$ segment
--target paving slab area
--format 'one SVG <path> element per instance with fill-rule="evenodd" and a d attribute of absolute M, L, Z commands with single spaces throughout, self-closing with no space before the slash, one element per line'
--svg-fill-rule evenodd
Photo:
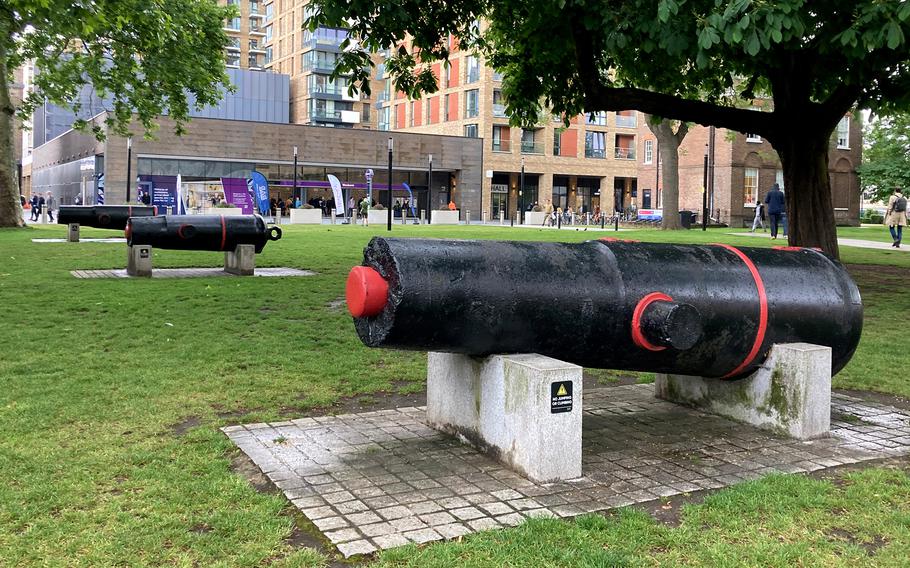
<path fill-rule="evenodd" d="M 239 277 L 236 275 L 225 272 L 223 267 L 205 267 L 201 268 L 153 268 L 152 273 L 152 278 L 186 278 L 209 277 Z M 313 271 L 282 267 L 256 268 L 253 277 L 299 277 L 316 275 Z M 100 270 L 77 270 L 71 271 L 71 275 L 77 278 L 87 279 L 96 278 L 134 278 L 127 274 L 126 269 L 104 269 Z"/>
<path fill-rule="evenodd" d="M 439 433 L 426 425 L 424 406 L 227 427 L 222 430 L 346 557 L 404 545 L 448 539 L 483 530 L 514 526 L 529 517 L 570 517 L 699 490 L 720 488 L 775 472 L 800 473 L 863 461 L 910 454 L 910 411 L 841 394 L 832 394 L 832 435 L 811 441 L 795 440 L 654 398 L 652 384 L 589 389 L 584 393 L 583 438 L 583 477 L 565 482 L 537 485 L 453 437 Z"/>

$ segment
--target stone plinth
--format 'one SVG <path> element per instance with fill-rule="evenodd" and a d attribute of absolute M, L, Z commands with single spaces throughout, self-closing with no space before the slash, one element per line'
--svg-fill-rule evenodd
<path fill-rule="evenodd" d="M 245 276 L 253 275 L 255 268 L 255 249 L 254 245 L 242 244 L 237 246 L 235 251 L 225 251 L 225 258 L 224 271 L 230 274 Z"/>
<path fill-rule="evenodd" d="M 430 352 L 428 356 L 427 423 L 434 428 L 460 437 L 533 481 L 544 482 L 571 479 L 581 477 L 582 417 L 582 367 L 536 354 L 496 355 L 480 359 L 457 354 Z"/>
<path fill-rule="evenodd" d="M 152 247 L 148 245 L 135 245 L 133 246 L 128 246 L 127 275 L 135 277 L 152 277 Z"/>
<path fill-rule="evenodd" d="M 67 242 L 80 242 L 80 225 L 77 223 L 70 223 L 68 225 Z"/>
<path fill-rule="evenodd" d="M 732 381 L 680 375 L 657 374 L 655 383 L 656 397 L 690 406 L 799 439 L 809 439 L 827 434 L 830 429 L 831 387 L 831 348 L 803 343 L 774 345 L 763 366 L 747 378 Z"/>

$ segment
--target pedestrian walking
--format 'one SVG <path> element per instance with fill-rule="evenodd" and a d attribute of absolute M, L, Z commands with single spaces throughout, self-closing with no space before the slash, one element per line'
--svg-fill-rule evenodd
<path fill-rule="evenodd" d="M 757 227 L 760 226 L 764 232 L 765 230 L 764 220 L 765 216 L 765 207 L 763 203 L 760 202 L 756 204 L 754 217 L 752 227 L 750 232 L 754 233 Z"/>
<path fill-rule="evenodd" d="M 365 196 L 360 203 L 360 213 L 365 227 L 369 226 L 368 212 L 370 205 L 370 201 L 368 196 Z"/>
<path fill-rule="evenodd" d="M 769 207 L 767 211 L 770 223 L 771 235 L 772 240 L 777 239 L 778 231 L 781 218 L 786 209 L 784 194 L 780 189 L 778 184 L 774 183 L 771 189 L 766 196 L 764 203 Z"/>
<path fill-rule="evenodd" d="M 39 199 L 38 195 L 33 192 L 31 195 L 30 202 L 31 213 L 30 220 L 33 221 L 38 221 L 39 209 Z"/>
<path fill-rule="evenodd" d="M 889 199 L 885 217 L 884 223 L 889 229 L 893 242 L 892 246 L 900 249 L 903 227 L 908 225 L 907 206 L 907 199 L 903 194 L 901 188 L 895 188 L 893 194 Z"/>
<path fill-rule="evenodd" d="M 49 190 L 46 194 L 45 204 L 49 220 L 52 224 L 54 221 L 54 212 L 57 207 L 56 199 L 52 193 Z"/>

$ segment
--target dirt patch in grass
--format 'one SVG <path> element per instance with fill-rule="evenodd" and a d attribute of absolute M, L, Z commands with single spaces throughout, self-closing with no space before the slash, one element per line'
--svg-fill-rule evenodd
<path fill-rule="evenodd" d="M 250 458 L 238 450 L 231 455 L 231 470 L 235 473 L 247 479 L 256 490 L 263 493 L 274 494 L 281 494 L 280 490 L 261 470 Z"/>
<path fill-rule="evenodd" d="M 689 504 L 698 504 L 702 502 L 706 496 L 716 490 L 700 490 L 689 493 L 685 493 L 638 504 L 633 506 L 646 512 L 654 519 L 658 522 L 671 527 L 678 527 L 681 523 L 682 506 Z"/>
<path fill-rule="evenodd" d="M 193 415 L 185 418 L 179 422 L 168 426 L 174 436 L 179 437 L 184 435 L 191 429 L 200 426 L 202 423 L 202 419 L 198 416 Z"/>
<path fill-rule="evenodd" d="M 882 293 L 892 293 L 903 288 L 910 277 L 910 269 L 895 266 L 850 264 L 845 266 L 860 288 L 861 292 Z"/>
<path fill-rule="evenodd" d="M 874 536 L 871 542 L 866 542 L 858 540 L 853 534 L 848 531 L 838 528 L 832 528 L 825 533 L 831 540 L 848 542 L 859 547 L 863 548 L 868 556 L 873 556 L 881 548 L 886 545 L 886 541 L 878 535 Z"/>
<path fill-rule="evenodd" d="M 403 393 L 398 390 L 412 384 L 408 381 L 396 381 L 393 385 L 396 390 L 379 391 L 367 394 L 360 394 L 341 398 L 332 405 L 304 408 L 293 406 L 281 407 L 280 412 L 282 417 L 321 416 L 356 413 L 405 407 L 426 406 L 426 392 Z"/>

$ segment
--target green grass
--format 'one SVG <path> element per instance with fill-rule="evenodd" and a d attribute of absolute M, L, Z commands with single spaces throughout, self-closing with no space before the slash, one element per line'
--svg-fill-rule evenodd
<path fill-rule="evenodd" d="M 426 363 L 422 354 L 367 349 L 359 342 L 344 308 L 338 306 L 348 268 L 360 262 L 363 246 L 381 227 L 287 227 L 283 241 L 270 244 L 258 259 L 259 266 L 290 266 L 318 271 L 318 276 L 303 278 L 148 280 L 81 280 L 69 276 L 69 270 L 123 267 L 126 254 L 123 244 L 36 244 L 32 237 L 64 237 L 65 226 L 0 231 L 0 317 L 5 343 L 0 370 L 0 566 L 75 565 L 319 566 L 327 560 L 311 549 L 295 549 L 285 542 L 294 524 L 284 497 L 258 493 L 229 467 L 234 448 L 217 429 L 224 425 L 300 416 L 345 397 L 386 391 L 413 392 L 422 390 Z M 683 552 L 707 565 L 722 552 L 747 563 L 764 560 L 734 536 L 754 530 L 764 552 L 777 554 L 779 538 L 794 538 L 790 553 L 814 542 L 809 536 L 772 524 L 761 530 L 745 506 L 738 518 L 712 525 L 713 535 L 731 534 L 717 542 L 648 525 L 640 514 L 628 512 L 608 521 L 593 518 L 571 524 L 549 521 L 475 538 L 504 539 L 517 558 L 511 565 L 611 565 L 608 549 L 579 543 L 595 533 L 625 542 L 620 560 L 675 562 Z M 849 366 L 835 379 L 835 386 L 878 390 L 910 397 L 910 385 L 899 370 L 904 351 L 898 335 L 910 307 L 906 287 L 910 256 L 904 253 L 843 248 L 846 263 L 872 265 L 855 272 L 866 302 L 866 326 L 860 349 Z M 603 236 L 598 232 L 459 227 L 437 228 L 396 226 L 393 235 L 576 241 Z M 657 231 L 624 232 L 621 237 L 658 241 L 723 242 L 747 246 L 770 246 L 770 241 L 726 235 L 721 231 L 665 233 Z M 154 262 L 157 267 L 219 265 L 219 254 L 158 251 Z M 594 552 L 568 564 L 527 541 L 557 544 L 564 538 L 564 547 Z M 782 502 L 754 503 L 771 518 L 808 523 Z M 884 478 L 907 481 L 898 474 L 875 470 L 854 483 L 872 496 Z M 748 489 L 737 489 L 703 505 L 703 515 L 716 515 L 730 499 Z M 834 492 L 830 495 L 851 514 L 865 515 L 860 506 Z M 813 549 L 822 564 L 842 562 L 832 548 Z M 800 477 L 754 485 L 775 494 Z M 427 548 L 440 556 L 462 554 L 460 545 L 447 544 Z M 902 551 L 908 540 L 897 533 L 882 551 Z M 111 236 L 107 232 L 85 229 L 84 236 Z M 887 515 L 869 517 L 877 523 L 892 523 Z"/>

